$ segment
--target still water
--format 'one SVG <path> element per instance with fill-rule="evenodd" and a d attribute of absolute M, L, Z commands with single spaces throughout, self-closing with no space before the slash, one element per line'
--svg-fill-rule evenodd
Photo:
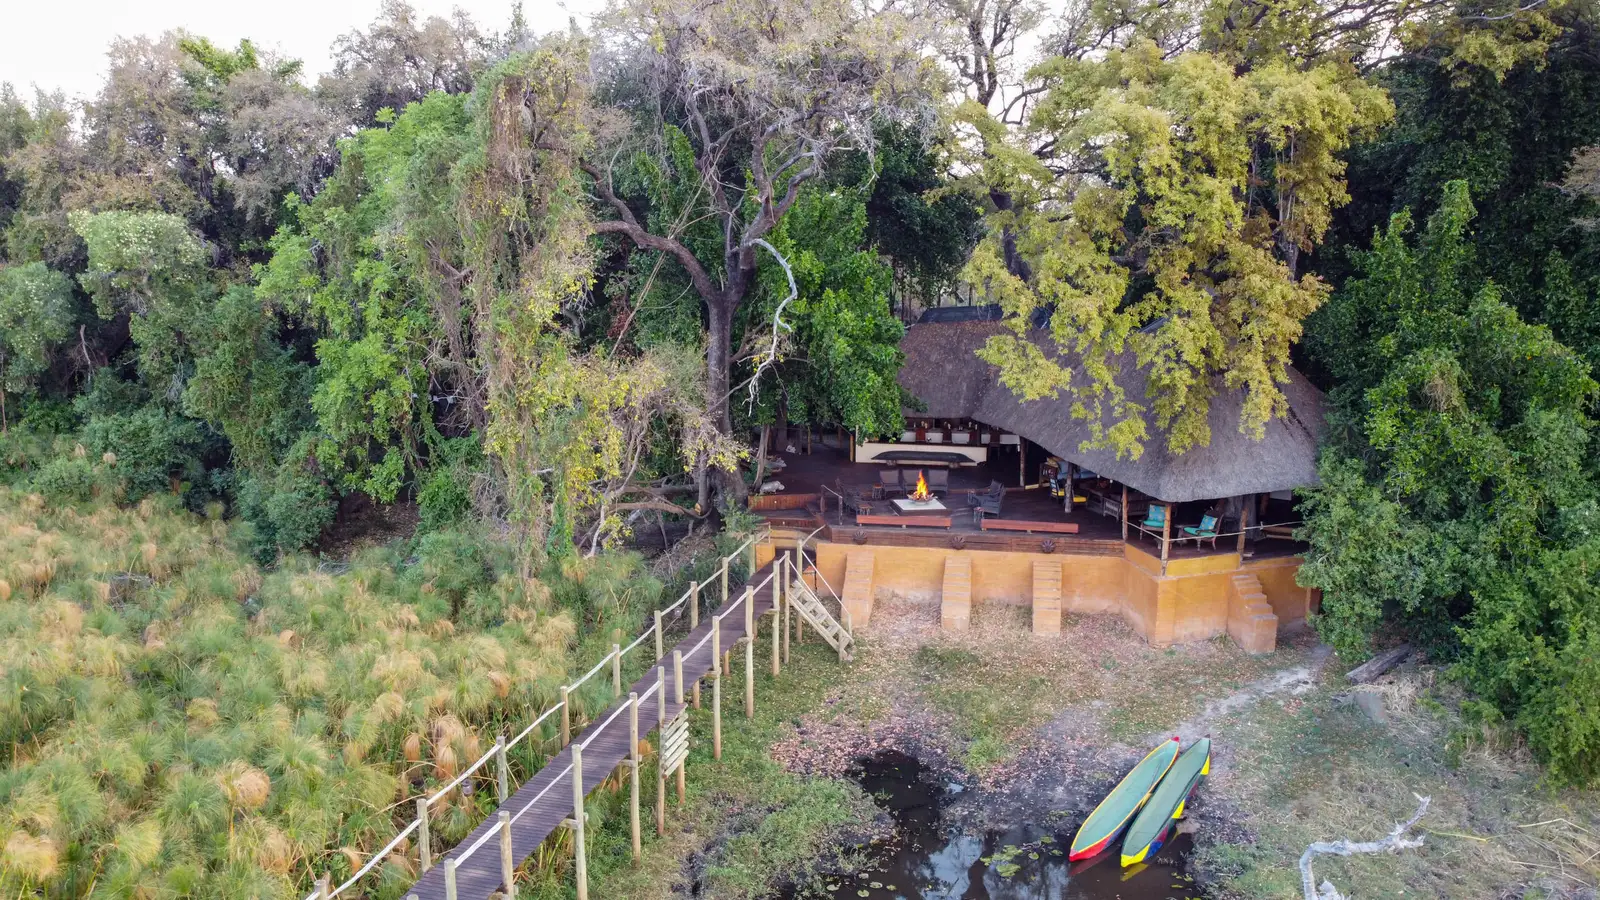
<path fill-rule="evenodd" d="M 787 895 L 786 900 L 1170 900 L 1200 898 L 1200 892 L 1186 872 L 1187 857 L 1192 844 L 1189 835 L 1180 835 L 1145 866 L 1122 869 L 1116 850 L 1097 859 L 1069 865 L 1065 856 L 1073 834 L 1046 827 L 1024 826 L 1005 831 L 970 832 L 944 821 L 944 811 L 962 787 L 938 782 L 915 758 L 889 750 L 863 761 L 856 778 L 878 801 L 896 822 L 896 839 L 874 848 L 873 862 L 858 872 L 832 876 Z M 1066 822 L 1061 827 L 1075 828 L 1078 822 Z"/>

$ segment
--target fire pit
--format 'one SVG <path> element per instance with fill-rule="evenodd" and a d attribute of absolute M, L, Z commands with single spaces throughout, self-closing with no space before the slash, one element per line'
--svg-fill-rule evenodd
<path fill-rule="evenodd" d="M 901 514 L 923 514 L 945 512 L 948 508 L 934 496 L 928 488 L 923 472 L 919 471 L 916 486 L 905 499 L 897 498 L 892 501 Z"/>

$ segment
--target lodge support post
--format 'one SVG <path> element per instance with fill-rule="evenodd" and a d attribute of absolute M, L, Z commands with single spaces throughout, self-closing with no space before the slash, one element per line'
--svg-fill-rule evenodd
<path fill-rule="evenodd" d="M 1126 484 L 1121 487 L 1121 502 L 1120 515 L 1122 540 L 1125 542 L 1128 536 L 1128 490 Z"/>
<path fill-rule="evenodd" d="M 630 738 L 628 759 L 630 772 L 630 831 L 632 855 L 636 862 L 640 859 L 642 851 L 640 810 L 639 699 L 637 692 L 630 692 L 629 732 Z"/>
<path fill-rule="evenodd" d="M 721 760 L 721 662 L 720 635 L 722 614 L 713 615 L 711 635 L 712 667 L 712 711 L 713 733 L 713 759 Z"/>
<path fill-rule="evenodd" d="M 656 828 L 658 837 L 663 836 L 665 831 L 665 772 L 661 767 L 660 758 L 658 754 L 658 765 L 656 815 Z M 666 722 L 666 687 L 665 668 L 659 665 L 656 670 L 658 684 L 657 699 L 658 720 L 657 725 L 658 738 L 664 733 Z"/>
<path fill-rule="evenodd" d="M 1168 503 L 1164 511 L 1161 540 L 1161 551 L 1162 575 L 1166 574 L 1166 565 L 1169 554 L 1171 525 L 1173 513 L 1172 504 Z"/>
<path fill-rule="evenodd" d="M 1240 498 L 1240 512 L 1238 526 L 1239 533 L 1236 542 L 1236 550 L 1242 556 L 1245 550 L 1247 526 L 1254 503 L 1254 495 L 1247 494 Z"/>

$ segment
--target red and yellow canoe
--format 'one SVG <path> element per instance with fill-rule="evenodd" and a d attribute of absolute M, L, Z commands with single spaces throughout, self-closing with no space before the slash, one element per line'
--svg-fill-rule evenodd
<path fill-rule="evenodd" d="M 1165 843 L 1202 777 L 1209 774 L 1211 745 L 1210 738 L 1202 738 L 1182 753 L 1151 795 L 1128 829 L 1121 853 L 1121 863 L 1125 867 L 1144 862 L 1157 853 Z"/>
<path fill-rule="evenodd" d="M 1180 745 L 1179 737 L 1174 737 L 1152 750 L 1122 779 L 1091 813 L 1079 830 L 1073 841 L 1069 855 L 1070 862 L 1090 858 L 1104 851 L 1123 831 L 1177 758 Z"/>

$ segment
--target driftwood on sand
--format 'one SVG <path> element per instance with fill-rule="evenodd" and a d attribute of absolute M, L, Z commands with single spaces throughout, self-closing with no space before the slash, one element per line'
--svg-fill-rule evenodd
<path fill-rule="evenodd" d="M 1352 842 L 1346 839 L 1333 842 L 1314 842 L 1306 849 L 1299 862 L 1305 900 L 1346 900 L 1331 883 L 1325 880 L 1320 887 L 1315 887 L 1311 864 L 1314 856 L 1321 855 L 1349 856 L 1359 853 L 1396 852 L 1400 850 L 1419 847 L 1425 842 L 1423 836 L 1409 837 L 1408 833 L 1424 815 L 1430 805 L 1430 798 L 1415 795 L 1420 803 L 1416 812 L 1406 823 L 1398 824 L 1383 840 L 1368 842 Z"/>
<path fill-rule="evenodd" d="M 1411 653 L 1412 647 L 1408 642 L 1374 657 L 1348 673 L 1346 677 L 1352 684 L 1361 684 L 1371 682 L 1399 664 Z"/>

